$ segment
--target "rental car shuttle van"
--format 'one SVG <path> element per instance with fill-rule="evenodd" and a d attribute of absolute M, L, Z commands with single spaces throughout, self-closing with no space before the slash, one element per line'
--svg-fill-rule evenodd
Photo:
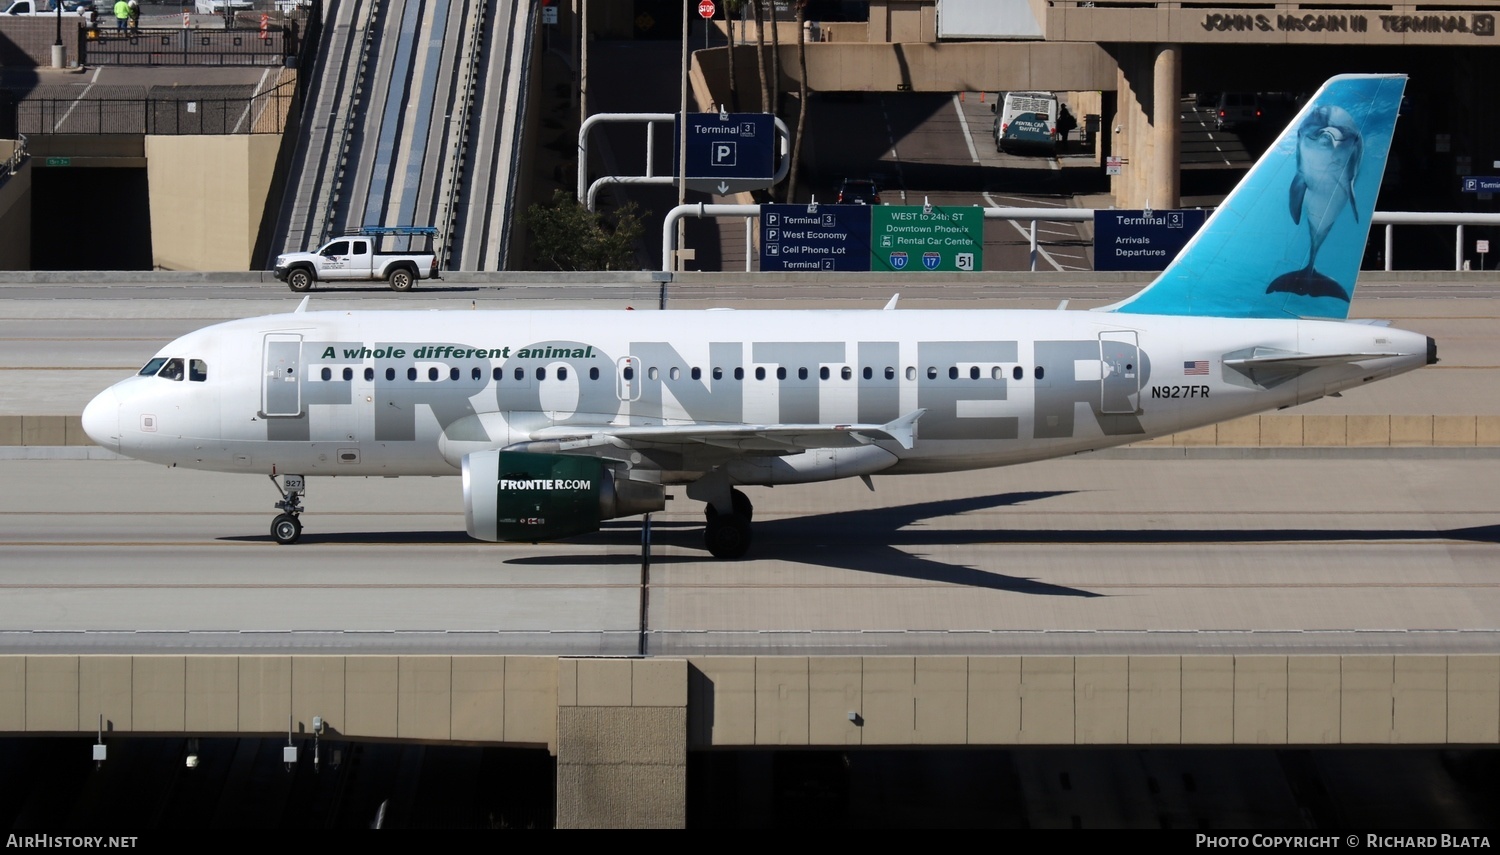
<path fill-rule="evenodd" d="M 1055 151 L 1058 137 L 1057 130 L 1058 104 L 1055 94 L 1050 92 L 1019 91 L 1005 93 L 1002 104 L 997 109 L 993 132 L 997 151 L 1013 153 L 1033 153 L 1050 154 Z"/>

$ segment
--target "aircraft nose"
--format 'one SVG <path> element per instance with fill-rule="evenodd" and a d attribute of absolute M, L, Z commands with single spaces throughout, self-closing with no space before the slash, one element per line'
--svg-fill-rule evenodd
<path fill-rule="evenodd" d="M 119 418 L 120 401 L 114 389 L 109 388 L 97 395 L 85 408 L 81 417 L 82 429 L 97 445 L 118 452 L 120 443 Z"/>

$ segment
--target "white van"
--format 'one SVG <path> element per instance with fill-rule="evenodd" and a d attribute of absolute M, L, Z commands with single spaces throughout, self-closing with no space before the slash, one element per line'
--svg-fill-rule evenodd
<path fill-rule="evenodd" d="M 227 5 L 230 10 L 237 11 L 254 9 L 252 0 L 195 0 L 195 11 L 200 14 L 223 14 Z"/>
<path fill-rule="evenodd" d="M 1058 139 L 1057 123 L 1058 115 L 1058 102 L 1055 94 L 1050 92 L 1019 91 L 1005 93 L 1002 103 L 996 111 L 993 133 L 997 151 L 1013 152 L 1054 153 Z"/>

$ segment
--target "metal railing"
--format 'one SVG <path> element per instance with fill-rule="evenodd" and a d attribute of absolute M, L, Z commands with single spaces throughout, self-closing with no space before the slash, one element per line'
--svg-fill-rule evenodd
<path fill-rule="evenodd" d="M 289 107 L 295 97 L 295 83 L 288 82 L 249 97 L 197 97 L 185 94 L 175 98 L 134 98 L 80 99 L 29 98 L 16 105 L 18 130 L 23 134 L 95 134 L 216 135 L 284 133 Z"/>
<path fill-rule="evenodd" d="M 152 28 L 129 31 L 79 28 L 78 53 L 82 65 L 185 66 L 280 66 L 294 53 L 297 40 L 281 25 L 263 30 L 250 28 L 237 29 Z"/>
<path fill-rule="evenodd" d="M 1396 225 L 1423 226 L 1455 226 L 1454 271 L 1463 271 L 1465 262 L 1464 243 L 1466 226 L 1500 226 L 1500 213 L 1444 212 L 1388 212 L 1374 211 L 1371 217 L 1372 225 L 1384 225 L 1383 270 L 1393 271 L 1393 230 Z M 661 242 L 662 272 L 671 272 L 675 250 L 675 237 L 678 220 L 690 217 L 702 218 L 743 217 L 748 222 L 760 216 L 760 205 L 707 204 L 698 203 L 678 206 L 668 212 L 663 223 Z M 1030 272 L 1036 272 L 1039 246 L 1037 227 L 1038 222 L 1092 222 L 1096 210 L 1073 208 L 1046 209 L 1028 208 L 992 208 L 984 208 L 984 218 L 1029 223 Z M 753 249 L 751 233 L 747 228 L 746 270 L 749 271 L 749 255 Z"/>

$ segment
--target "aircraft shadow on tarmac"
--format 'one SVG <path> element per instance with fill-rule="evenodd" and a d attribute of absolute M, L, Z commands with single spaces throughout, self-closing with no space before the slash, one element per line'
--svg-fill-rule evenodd
<path fill-rule="evenodd" d="M 1500 544 L 1500 524 L 1444 530 L 1302 529 L 957 529 L 942 526 L 941 518 L 1038 502 L 1075 491 L 1036 491 L 950 499 L 904 505 L 756 521 L 752 557 L 879 574 L 913 580 L 1045 596 L 1102 597 L 1098 593 L 974 567 L 953 565 L 927 558 L 921 551 L 929 547 L 1090 544 L 1138 545 L 1149 544 L 1220 545 L 1243 543 L 1373 543 L 1444 540 Z M 546 553 L 509 559 L 506 565 L 535 567 L 613 564 L 631 566 L 639 564 L 639 522 L 633 519 L 605 523 L 599 532 L 548 545 Z M 302 543 L 344 545 L 481 545 L 459 530 L 388 532 L 306 532 Z M 656 520 L 652 524 L 653 565 L 712 562 L 702 551 L 700 523 Z M 227 542 L 265 542 L 269 535 L 221 538 Z M 614 548 L 609 554 L 585 554 L 570 547 Z M 658 550 L 668 545 L 681 552 L 662 555 Z"/>

